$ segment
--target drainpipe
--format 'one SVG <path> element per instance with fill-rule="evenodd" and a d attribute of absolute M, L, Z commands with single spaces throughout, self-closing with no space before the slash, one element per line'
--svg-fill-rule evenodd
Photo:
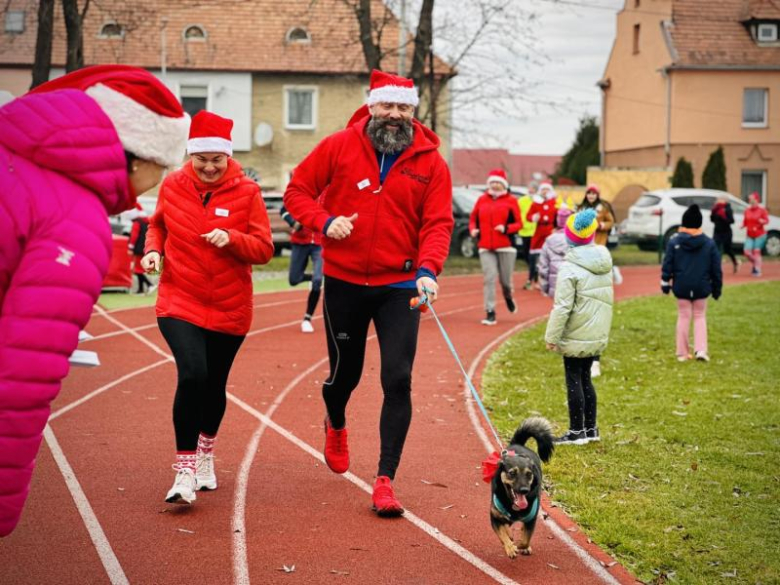
<path fill-rule="evenodd" d="M 671 165 L 671 152 L 670 148 L 671 136 L 671 115 L 672 111 L 671 104 L 671 77 L 669 67 L 665 67 L 661 69 L 662 75 L 666 81 L 666 132 L 664 149 L 667 168 Z"/>
<path fill-rule="evenodd" d="M 161 77 L 165 80 L 167 73 L 167 48 L 166 29 L 168 21 L 167 17 L 161 17 Z"/>
<path fill-rule="evenodd" d="M 606 152 L 606 134 L 607 120 L 606 113 L 607 91 L 611 84 L 609 79 L 599 80 L 596 85 L 601 89 L 601 117 L 599 133 L 600 161 L 600 165 L 603 169 L 605 165 Z"/>

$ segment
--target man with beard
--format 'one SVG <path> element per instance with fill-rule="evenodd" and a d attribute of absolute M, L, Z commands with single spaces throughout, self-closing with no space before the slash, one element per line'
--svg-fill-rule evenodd
<path fill-rule="evenodd" d="M 373 70 L 367 103 L 354 114 L 346 129 L 325 138 L 297 168 L 284 196 L 284 205 L 302 225 L 325 235 L 322 241 L 325 279 L 324 310 L 331 373 L 322 388 L 326 410 L 324 459 L 332 471 L 345 474 L 349 466 L 345 407 L 361 378 L 369 325 L 373 320 L 380 347 L 383 400 L 380 421 L 381 452 L 372 498 L 374 510 L 381 516 L 398 516 L 404 511 L 392 487 L 411 419 L 411 372 L 416 350 L 420 314 L 409 309 L 409 300 L 425 291 L 432 303 L 440 292 L 435 278 L 441 271 L 449 249 L 453 224 L 450 171 L 437 149 L 441 142 L 435 134 L 412 117 L 420 99 L 410 79 Z"/>

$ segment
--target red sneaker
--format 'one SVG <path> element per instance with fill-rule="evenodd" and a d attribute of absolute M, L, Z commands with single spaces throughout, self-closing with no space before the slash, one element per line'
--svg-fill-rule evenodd
<path fill-rule="evenodd" d="M 346 428 L 338 430 L 331 428 L 328 418 L 325 418 L 325 430 L 326 438 L 324 452 L 324 456 L 326 463 L 331 470 L 336 473 L 341 474 L 345 473 L 349 467 L 349 454 L 347 438 L 348 433 Z"/>
<path fill-rule="evenodd" d="M 372 498 L 373 504 L 373 509 L 379 516 L 386 517 L 395 517 L 404 514 L 404 508 L 396 498 L 394 492 L 391 481 L 388 476 L 378 476 L 374 485 Z"/>

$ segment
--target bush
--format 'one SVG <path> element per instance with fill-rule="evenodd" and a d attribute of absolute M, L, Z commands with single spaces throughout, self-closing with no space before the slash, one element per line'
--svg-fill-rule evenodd
<path fill-rule="evenodd" d="M 726 168 L 722 146 L 719 146 L 710 156 L 702 176 L 702 188 L 715 189 L 725 191 L 727 190 L 726 177 Z"/>
<path fill-rule="evenodd" d="M 677 162 L 671 182 L 671 186 L 674 188 L 694 188 L 693 173 L 693 169 L 691 163 L 682 156 Z"/>

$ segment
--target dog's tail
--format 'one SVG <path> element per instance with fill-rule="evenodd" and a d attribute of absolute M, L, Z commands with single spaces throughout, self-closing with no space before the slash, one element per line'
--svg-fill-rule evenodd
<path fill-rule="evenodd" d="M 539 417 L 532 417 L 525 419 L 512 438 L 511 444 L 516 444 L 524 446 L 529 438 L 535 438 L 537 445 L 538 455 L 542 461 L 548 462 L 554 450 L 553 434 L 551 424 L 545 418 Z"/>

